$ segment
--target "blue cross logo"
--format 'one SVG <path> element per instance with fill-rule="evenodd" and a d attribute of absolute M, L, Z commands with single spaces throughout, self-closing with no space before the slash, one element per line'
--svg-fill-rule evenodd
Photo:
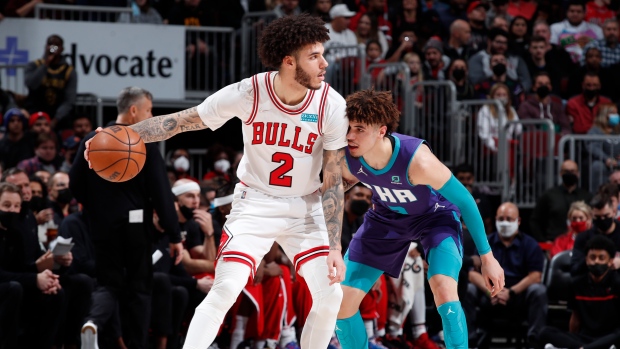
<path fill-rule="evenodd" d="M 6 49 L 0 49 L 0 63 L 8 65 L 12 65 L 28 63 L 28 50 L 18 50 L 18 37 L 7 37 L 6 42 Z M 7 76 L 16 76 L 16 69 L 7 69 Z"/>

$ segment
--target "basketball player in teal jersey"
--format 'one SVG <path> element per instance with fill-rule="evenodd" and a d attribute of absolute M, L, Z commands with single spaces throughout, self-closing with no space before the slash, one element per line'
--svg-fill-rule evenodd
<path fill-rule="evenodd" d="M 468 348 L 468 335 L 465 316 L 457 295 L 457 281 L 462 262 L 462 239 L 461 214 L 470 231 L 482 260 L 482 272 L 488 289 L 494 297 L 504 287 L 504 273 L 491 251 L 477 206 L 469 192 L 433 154 L 426 142 L 420 139 L 391 132 L 397 123 L 400 116 L 389 92 L 368 90 L 355 93 L 347 98 L 347 116 L 349 120 L 348 146 L 342 172 L 346 190 L 360 181 L 373 191 L 372 207 L 365 215 L 364 223 L 354 236 L 345 255 L 346 275 L 342 284 L 344 295 L 338 316 L 336 332 L 343 349 L 368 349 L 368 341 L 365 328 L 359 312 L 359 304 L 375 282 L 384 273 L 397 278 L 412 240 L 420 241 L 426 254 L 429 267 L 427 275 L 443 325 L 446 347 L 451 348 Z"/>

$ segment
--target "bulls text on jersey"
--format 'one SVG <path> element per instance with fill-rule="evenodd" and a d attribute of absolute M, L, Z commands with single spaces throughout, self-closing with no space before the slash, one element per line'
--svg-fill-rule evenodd
<path fill-rule="evenodd" d="M 313 147 L 318 137 L 317 134 L 311 132 L 305 137 L 303 137 L 302 132 L 304 131 L 301 127 L 297 126 L 287 131 L 288 126 L 286 123 L 272 122 L 252 122 L 253 132 L 252 145 L 264 144 L 269 145 L 275 145 L 283 147 L 288 147 L 307 154 L 312 154 Z M 305 138 L 305 142 L 302 140 Z"/>

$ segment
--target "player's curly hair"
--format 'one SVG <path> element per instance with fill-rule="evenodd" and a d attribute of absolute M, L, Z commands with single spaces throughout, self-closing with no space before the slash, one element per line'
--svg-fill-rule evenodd
<path fill-rule="evenodd" d="M 298 15 L 288 16 L 276 20 L 270 23 L 263 31 L 259 40 L 258 47 L 258 54 L 264 67 L 279 69 L 285 56 L 293 56 L 301 49 L 308 44 L 323 43 L 329 39 L 328 30 L 320 17 L 312 16 L 308 14 L 302 14 Z"/>
<path fill-rule="evenodd" d="M 346 113 L 348 120 L 372 125 L 386 126 L 388 133 L 393 131 L 397 128 L 400 117 L 400 112 L 394 102 L 390 91 L 376 91 L 372 88 L 367 90 L 358 91 L 346 97 Z"/>

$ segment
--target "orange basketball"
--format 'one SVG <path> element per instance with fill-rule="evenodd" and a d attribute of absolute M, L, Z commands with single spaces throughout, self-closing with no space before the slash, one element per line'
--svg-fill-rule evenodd
<path fill-rule="evenodd" d="M 90 146 L 89 157 L 92 168 L 99 176 L 106 180 L 113 182 L 122 182 L 130 180 L 140 172 L 144 165 L 146 158 L 146 148 L 144 143 L 140 136 L 130 127 L 118 125 L 114 125 L 104 129 L 93 137 Z"/>

